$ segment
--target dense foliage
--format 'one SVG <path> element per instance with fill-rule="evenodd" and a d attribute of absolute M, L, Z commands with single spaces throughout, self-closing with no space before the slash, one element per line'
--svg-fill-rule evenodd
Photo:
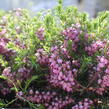
<path fill-rule="evenodd" d="M 8 12 L 0 11 L 0 107 L 29 107 L 35 109 L 109 109 L 109 40 L 109 12 L 103 12 L 99 14 L 97 18 L 93 19 L 89 19 L 86 13 L 80 13 L 76 8 L 72 7 L 62 7 L 62 0 L 59 0 L 58 5 L 54 9 L 41 11 L 36 14 L 23 9 L 18 9 Z"/>

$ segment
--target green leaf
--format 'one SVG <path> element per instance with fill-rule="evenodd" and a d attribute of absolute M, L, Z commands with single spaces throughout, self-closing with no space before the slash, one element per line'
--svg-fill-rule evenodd
<path fill-rule="evenodd" d="M 31 82 L 32 82 L 37 79 L 38 79 L 38 78 L 37 74 L 36 76 L 32 76 L 32 78 L 26 81 L 25 84 L 24 92 L 26 92 L 27 89 Z"/>
<path fill-rule="evenodd" d="M 18 92 L 18 90 L 16 86 L 13 81 L 6 77 L 7 76 L 0 75 L 0 78 L 8 81 L 12 83 L 14 87 L 16 92 Z"/>

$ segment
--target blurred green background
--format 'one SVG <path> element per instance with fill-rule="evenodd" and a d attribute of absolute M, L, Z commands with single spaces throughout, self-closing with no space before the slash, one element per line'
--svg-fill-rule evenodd
<path fill-rule="evenodd" d="M 0 0 L 0 9 L 9 10 L 17 8 L 25 8 L 29 9 L 33 11 L 38 11 L 42 9 L 48 9 L 52 8 L 57 4 L 57 0 Z M 109 8 L 109 0 L 63 0 L 64 7 L 65 6 L 70 5 L 77 6 L 80 11 L 84 11 L 89 13 L 91 17 L 92 17 L 96 16 L 97 12 L 104 10 L 108 10 Z"/>

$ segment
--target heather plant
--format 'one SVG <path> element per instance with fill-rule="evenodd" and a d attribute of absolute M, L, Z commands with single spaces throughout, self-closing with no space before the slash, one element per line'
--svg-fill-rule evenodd
<path fill-rule="evenodd" d="M 108 26 L 109 18 L 109 11 L 99 13 L 98 17 L 94 19 L 89 18 L 86 13 L 80 13 L 76 8 L 71 6 L 67 7 L 63 7 L 62 0 L 58 0 L 58 5 L 54 8 L 50 10 L 46 10 L 42 11 L 36 13 L 30 12 L 24 9 L 18 9 L 7 12 L 1 11 L 0 14 L 0 107 L 15 108 L 19 108 L 28 107 L 32 109 L 107 109 L 109 106 L 109 49 L 109 24 Z"/>

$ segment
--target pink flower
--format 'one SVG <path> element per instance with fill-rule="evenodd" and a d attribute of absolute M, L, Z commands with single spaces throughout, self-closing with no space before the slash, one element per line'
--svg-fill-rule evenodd
<path fill-rule="evenodd" d="M 99 63 L 98 66 L 100 68 L 102 68 L 106 65 L 103 63 Z"/>
<path fill-rule="evenodd" d="M 44 40 L 44 30 L 46 30 L 42 27 L 40 27 L 36 33 L 36 34 L 40 40 Z"/>
<path fill-rule="evenodd" d="M 62 59 L 57 59 L 57 61 L 60 65 L 62 63 Z"/>
<path fill-rule="evenodd" d="M 6 29 L 4 29 L 0 32 L 0 36 L 4 35 L 6 33 Z"/>

